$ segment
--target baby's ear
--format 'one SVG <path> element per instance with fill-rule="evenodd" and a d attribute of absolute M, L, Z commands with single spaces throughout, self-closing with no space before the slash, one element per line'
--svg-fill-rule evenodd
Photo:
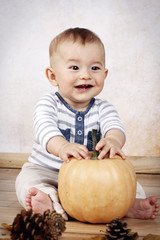
<path fill-rule="evenodd" d="M 105 72 L 105 79 L 107 77 L 108 73 L 108 69 L 106 67 Z"/>
<path fill-rule="evenodd" d="M 46 75 L 50 83 L 54 86 L 58 86 L 58 84 L 55 77 L 54 70 L 50 67 L 46 69 Z"/>

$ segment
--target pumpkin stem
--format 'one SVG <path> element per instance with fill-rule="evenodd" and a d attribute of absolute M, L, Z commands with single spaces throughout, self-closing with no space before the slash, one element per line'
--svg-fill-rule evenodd
<path fill-rule="evenodd" d="M 93 149 L 93 153 L 90 159 L 95 160 L 98 158 L 99 152 L 100 151 L 95 150 L 96 144 L 97 146 L 97 129 L 92 129 L 92 139 Z"/>

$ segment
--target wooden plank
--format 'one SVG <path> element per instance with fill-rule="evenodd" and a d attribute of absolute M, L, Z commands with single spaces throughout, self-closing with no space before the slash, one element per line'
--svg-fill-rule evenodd
<path fill-rule="evenodd" d="M 160 199 L 160 175 L 155 175 L 141 174 L 137 174 L 137 181 L 142 185 L 147 196 L 147 197 L 152 196 L 156 195 L 155 196 L 159 199 Z"/>
<path fill-rule="evenodd" d="M 139 174 L 138 174 L 137 175 L 137 181 L 143 186 L 147 196 L 156 194 L 157 197 L 160 198 L 160 175 Z M 15 185 L 14 187 L 16 177 L 20 171 L 20 169 L 2 169 L 4 168 L 0 169 L 0 191 L 3 192 L 11 192 L 15 191 Z"/>
<path fill-rule="evenodd" d="M 62 240 L 84 240 L 92 238 L 90 237 L 95 237 L 95 235 L 85 234 L 85 236 L 77 234 L 71 234 L 63 233 L 62 236 L 61 236 L 57 239 Z M 9 232 L 8 232 L 4 230 L 3 229 L 3 234 L 0 234 L 0 240 L 10 240 L 9 236 Z M 143 237 L 139 237 L 138 240 L 143 240 Z M 98 236 L 97 234 L 96 236 Z"/>
<path fill-rule="evenodd" d="M 137 180 L 143 185 L 148 186 L 152 186 L 150 187 L 155 186 L 160 187 L 160 175 L 158 174 L 153 174 L 155 175 L 149 174 L 137 174 Z M 5 180 L 11 180 L 15 181 L 16 178 L 20 171 L 20 169 L 10 169 L 0 168 L 0 181 Z"/>
<path fill-rule="evenodd" d="M 160 174 L 160 157 L 145 157 L 131 156 L 126 157 L 130 160 L 135 168 L 135 171 L 138 173 L 155 173 Z M 24 163 L 27 162 L 30 153 L 2 153 L 1 151 L 0 156 L 0 167 L 3 168 L 21 168 Z"/>
<path fill-rule="evenodd" d="M 16 193 L 14 192 L 0 192 L 0 207 L 6 207 L 11 208 L 9 207 L 16 208 L 21 208 L 21 206 L 18 201 L 17 198 Z"/>
<path fill-rule="evenodd" d="M 87 233 L 83 234 L 84 233 L 79 234 L 78 232 L 76 233 L 71 233 L 65 232 L 57 239 L 62 240 L 83 240 L 90 239 L 92 237 L 98 236 L 101 234 L 97 235 L 99 234 L 91 234 L 89 233 L 85 234 Z M 10 232 L 2 228 L 0 228 L 0 239 L 3 240 L 10 240 Z M 139 236 L 138 240 L 142 240 L 143 238 L 143 236 Z"/>
<path fill-rule="evenodd" d="M 5 181 L 0 181 L 0 192 L 4 192 L 2 193 L 6 194 L 4 193 L 9 191 L 10 192 L 15 192 L 15 184 L 12 180 L 9 180 Z"/>
<path fill-rule="evenodd" d="M 14 218 L 16 214 L 20 212 L 22 208 L 18 202 L 16 198 L 14 184 L 16 177 L 21 169 L 11 169 L 1 168 L 0 171 L 0 225 L 4 222 L 10 224 L 12 224 Z M 58 239 L 63 240 L 80 240 L 93 237 L 94 236 L 102 234 L 101 230 L 105 231 L 106 227 L 105 224 L 97 224 L 81 223 L 77 221 L 68 221 L 66 224 L 67 228 L 65 233 Z M 155 220 L 148 219 L 150 220 L 131 219 L 127 218 L 123 219 L 128 222 L 128 227 L 132 229 L 132 231 L 138 232 L 139 236 L 139 240 L 143 240 L 143 237 L 150 233 L 160 235 L 160 214 Z M 160 174 L 137 174 L 137 180 L 142 184 L 147 195 L 148 196 L 152 195 L 156 195 L 160 200 Z M 1 239 L 9 238 L 9 232 L 4 229 L 0 227 L 0 240 Z"/>
<path fill-rule="evenodd" d="M 66 239 L 70 236 L 75 237 L 75 239 L 84 239 L 85 237 L 89 237 L 97 235 L 102 235 L 101 231 L 105 231 L 106 229 L 106 224 L 97 224 L 83 223 L 76 221 L 70 221 L 66 222 L 66 230 L 61 239 Z M 127 221 L 128 225 L 128 228 L 131 228 L 133 232 L 138 232 L 139 236 L 145 236 L 150 233 L 160 235 L 160 216 L 159 216 L 154 220 L 150 220 L 152 219 L 146 220 L 135 219 L 125 218 L 122 220 Z M 7 208 L 3 208 L 1 212 L 0 221 L 0 225 L 5 222 L 5 223 L 12 224 L 13 220 L 17 213 L 19 213 L 18 209 L 14 209 L 10 208 L 10 214 L 8 214 L 8 210 Z M 2 234 L 2 229 L 1 227 L 0 233 Z"/>
<path fill-rule="evenodd" d="M 12 224 L 12 223 L 14 219 L 18 212 L 19 213 L 21 211 L 22 207 L 20 206 L 16 207 L 8 207 L 10 208 L 6 207 L 0 207 L 0 227 L 2 223 Z"/>
<path fill-rule="evenodd" d="M 21 170 L 22 169 L 12 169 L 0 168 L 0 181 L 3 180 L 9 180 L 7 179 L 11 180 L 15 180 L 17 175 L 18 175 Z"/>
<path fill-rule="evenodd" d="M 128 156 L 128 158 L 131 162 L 133 165 L 135 169 L 136 173 L 155 173 L 160 174 L 160 157 L 144 156 L 145 157 L 132 156 Z"/>
<path fill-rule="evenodd" d="M 61 237 L 57 238 L 60 240 L 87 240 L 95 237 L 98 236 L 103 235 L 101 234 L 85 234 L 81 233 L 83 234 L 75 233 L 76 234 L 64 232 Z M 141 238 L 141 236 L 137 239 L 139 240 L 143 240 L 143 235 Z M 5 238 L 4 240 L 6 240 Z"/>
<path fill-rule="evenodd" d="M 11 195 L 15 194 L 15 180 L 20 170 L 21 169 L 0 169 L 0 205 L 1 207 L 3 202 L 8 205 L 12 204 L 9 202 L 8 204 L 5 200 L 4 194 L 5 195 L 9 197 L 6 198 L 8 202 L 9 198 L 10 199 L 8 193 L 9 194 L 10 193 Z M 146 193 L 147 197 L 149 196 L 153 196 L 155 195 L 159 200 L 160 198 L 160 175 L 155 175 L 141 174 L 137 174 L 137 181 L 143 186 L 144 190 Z"/>
<path fill-rule="evenodd" d="M 83 223 L 75 221 L 68 221 L 70 222 L 66 222 L 66 230 L 65 232 L 60 239 L 70 239 L 67 237 L 72 237 L 72 239 L 83 239 L 88 237 L 92 237 L 98 235 L 103 235 L 103 231 L 104 233 L 106 230 L 106 224 L 93 224 Z M 160 227 L 159 229 L 160 223 L 160 218 L 158 218 L 155 220 L 141 220 L 125 218 L 124 221 L 127 221 L 128 225 L 128 228 L 132 229 L 133 232 L 138 232 L 138 235 L 142 237 L 142 236 L 146 236 L 148 234 L 155 234 L 159 235 L 160 233 Z M 12 224 L 12 220 L 10 223 Z M 2 227 L 1 230 L 3 230 Z M 0 221 L 1 223 L 1 219 Z"/>
<path fill-rule="evenodd" d="M 28 158 L 30 154 L 28 153 L 5 153 L 1 152 L 0 155 L 0 167 L 3 168 L 21 168 L 24 163 L 27 162 Z"/>
<path fill-rule="evenodd" d="M 128 225 L 128 227 L 132 229 L 132 231 L 134 231 L 138 232 L 140 236 L 143 236 L 145 232 L 146 234 L 150 233 L 155 234 L 160 234 L 160 216 L 159 216 L 154 220 L 150 220 L 152 219 L 147 220 L 135 219 L 125 218 L 122 220 L 127 221 Z M 68 232 L 76 233 L 78 228 L 78 232 L 81 233 L 88 233 L 88 232 L 92 234 L 100 234 L 100 231 L 105 231 L 106 229 L 106 225 L 104 224 L 95 224 L 85 223 L 81 223 L 77 221 L 72 221 L 67 223 L 66 227 L 67 226 Z"/>

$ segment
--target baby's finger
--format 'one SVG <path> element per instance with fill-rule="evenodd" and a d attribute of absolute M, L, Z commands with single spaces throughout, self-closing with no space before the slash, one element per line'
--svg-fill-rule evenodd
<path fill-rule="evenodd" d="M 65 156 L 62 156 L 61 159 L 67 163 L 71 160 L 69 158 L 66 154 Z"/>
<path fill-rule="evenodd" d="M 97 143 L 96 148 L 97 152 L 98 151 L 104 147 L 105 143 L 104 139 L 102 139 Z"/>
<path fill-rule="evenodd" d="M 116 150 L 115 148 L 111 148 L 110 151 L 109 159 L 110 158 L 114 158 L 117 153 L 123 160 L 125 160 L 126 157 L 122 150 L 118 149 L 120 150 Z"/>
<path fill-rule="evenodd" d="M 126 158 L 126 156 L 122 150 L 120 150 L 118 154 L 120 155 L 123 160 L 127 159 Z"/>
<path fill-rule="evenodd" d="M 81 155 L 76 151 L 74 149 L 74 151 L 67 153 L 61 155 L 60 158 L 66 162 L 68 163 L 70 161 L 71 157 L 74 157 L 78 159 L 82 159 Z"/>
<path fill-rule="evenodd" d="M 116 153 L 117 153 L 114 148 L 111 148 L 110 151 L 109 158 L 111 158 L 111 159 L 115 157 Z"/>
<path fill-rule="evenodd" d="M 118 153 L 119 157 L 120 155 L 122 159 L 125 160 L 126 158 L 126 157 L 123 151 L 121 149 Z"/>
<path fill-rule="evenodd" d="M 80 157 L 84 159 L 89 157 L 89 153 L 88 150 L 86 151 L 82 149 L 79 150 L 79 155 L 82 156 Z"/>
<path fill-rule="evenodd" d="M 83 158 L 84 159 L 88 157 L 88 149 L 87 152 L 85 148 L 77 147 L 79 148 L 77 148 L 73 150 L 72 149 L 71 155 L 76 158 L 78 159 L 82 159 Z"/>
<path fill-rule="evenodd" d="M 81 157 L 85 159 L 86 158 L 88 158 L 89 154 L 89 153 L 88 149 L 84 146 L 83 145 L 79 145 L 77 149 L 78 152 Z"/>
<path fill-rule="evenodd" d="M 103 149 L 100 153 L 98 157 L 99 160 L 103 159 L 109 151 L 109 148 L 104 148 L 106 149 Z"/>
<path fill-rule="evenodd" d="M 74 158 L 81 159 L 82 159 L 82 154 L 81 153 L 82 151 L 78 149 L 79 150 L 75 149 L 77 150 L 73 150 L 71 154 Z"/>
<path fill-rule="evenodd" d="M 86 146 L 82 145 L 79 146 L 82 151 L 87 154 L 88 154 L 88 150 Z"/>

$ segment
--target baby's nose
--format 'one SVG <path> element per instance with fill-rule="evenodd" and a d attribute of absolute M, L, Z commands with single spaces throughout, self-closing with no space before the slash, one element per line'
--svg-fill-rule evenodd
<path fill-rule="evenodd" d="M 91 75 L 90 75 L 89 71 L 86 70 L 86 71 L 81 72 L 80 77 L 80 79 L 85 79 L 83 80 L 87 79 L 85 80 L 91 79 Z"/>

